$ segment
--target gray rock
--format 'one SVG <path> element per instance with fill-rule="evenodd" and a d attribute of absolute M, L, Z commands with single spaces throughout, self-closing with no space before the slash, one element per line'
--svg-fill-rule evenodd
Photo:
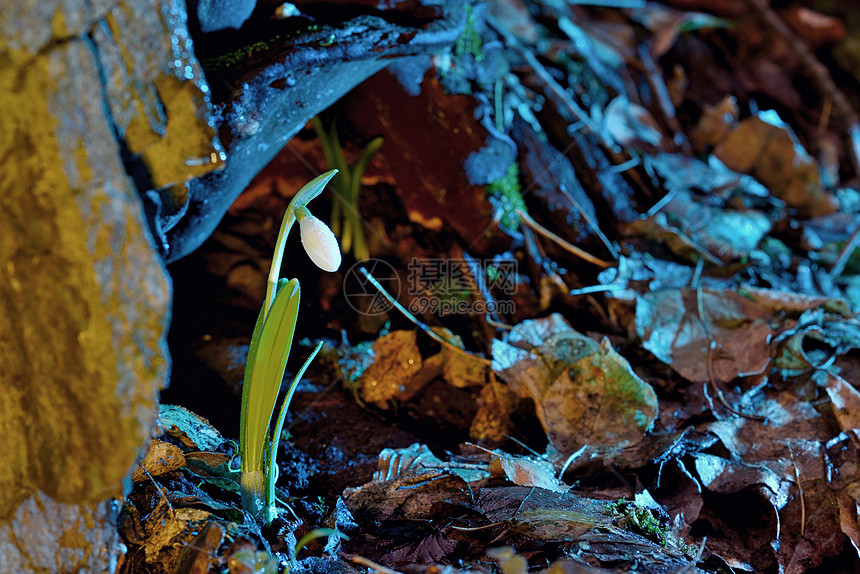
<path fill-rule="evenodd" d="M 22 574 L 49 572 L 56 574 L 83 574 L 91 572 L 114 572 L 125 548 L 118 535 L 115 526 L 117 503 L 110 501 L 89 505 L 67 504 L 59 503 L 42 494 L 35 494 L 18 506 L 15 514 L 7 525 L 0 529 L 0 572 Z"/>
<path fill-rule="evenodd" d="M 245 21 L 249 18 L 255 7 L 256 0 L 199 0 L 197 7 L 197 14 L 202 32 L 207 33 L 230 28 L 240 28 Z"/>
<path fill-rule="evenodd" d="M 395 58 L 438 52 L 453 44 L 465 23 L 464 3 L 451 0 L 433 3 L 437 16 L 416 27 L 397 24 L 378 16 L 359 16 L 336 26 L 320 25 L 302 34 L 292 36 L 266 46 L 258 53 L 247 50 L 207 64 L 215 105 L 221 109 L 219 128 L 228 155 L 224 169 L 193 180 L 187 184 L 188 209 L 179 221 L 156 220 L 157 231 L 168 250 L 162 254 L 169 263 L 191 253 L 212 233 L 229 207 L 255 176 L 312 117 L 332 104 L 358 84 L 384 67 Z"/>
<path fill-rule="evenodd" d="M 53 28 L 65 41 L 52 43 L 20 31 L 0 40 L 0 104 L 5 112 L 0 117 L 0 251 L 0 363 L 3 389 L 0 397 L 0 517 L 0 572 L 95 572 L 113 568 L 120 550 L 115 533 L 113 499 L 122 495 L 124 478 L 132 470 L 153 423 L 159 390 L 166 384 L 169 362 L 164 338 L 169 318 L 170 284 L 144 220 L 142 205 L 132 181 L 125 171 L 109 112 L 119 108 L 107 106 L 98 46 L 86 35 L 74 36 L 93 29 L 95 21 L 83 22 L 105 14 L 97 2 L 78 13 L 65 1 Z M 124 53 L 143 52 L 150 43 L 169 42 L 165 14 L 179 3 L 145 4 L 138 9 L 155 11 L 158 25 L 150 34 L 131 35 L 132 43 L 116 40 Z M 16 9 L 19 29 L 51 29 L 50 20 L 42 20 L 41 3 L 32 2 Z M 119 3 L 108 19 L 114 22 L 134 9 Z"/>
<path fill-rule="evenodd" d="M 39 490 L 61 502 L 97 502 L 121 493 L 121 482 L 135 460 L 153 420 L 157 392 L 166 381 L 168 361 L 163 342 L 169 302 L 169 284 L 142 220 L 141 204 L 119 158 L 119 148 L 105 113 L 93 47 L 87 39 L 64 42 L 33 59 L 24 72 L 6 67 L 0 73 L 5 112 L 0 120 L 0 204 L 0 269 L 0 325 L 0 370 L 9 390 L 0 401 L 0 424 L 4 444 L 17 447 L 3 450 L 0 479 L 0 517 L 6 517 L 30 494 Z"/>
<path fill-rule="evenodd" d="M 122 0 L 110 13 L 109 17 L 95 24 L 92 33 L 105 83 L 106 101 L 117 132 L 127 150 L 129 167 L 135 177 L 137 186 L 165 226 L 170 226 L 184 214 L 189 200 L 184 181 L 208 173 L 221 166 L 225 155 L 217 135 L 211 111 L 210 89 L 194 51 L 193 43 L 188 31 L 184 3 L 176 0 L 154 5 L 128 0 Z"/>

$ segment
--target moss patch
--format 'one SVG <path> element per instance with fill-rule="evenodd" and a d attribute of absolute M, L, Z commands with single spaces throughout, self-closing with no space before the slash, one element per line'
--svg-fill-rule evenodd
<path fill-rule="evenodd" d="M 526 207 L 522 195 L 518 166 L 515 162 L 510 164 L 504 176 L 488 184 L 486 188 L 488 194 L 497 200 L 501 213 L 499 221 L 504 228 L 515 231 L 520 225 L 520 218 L 517 212 L 518 208 L 526 212 Z"/>

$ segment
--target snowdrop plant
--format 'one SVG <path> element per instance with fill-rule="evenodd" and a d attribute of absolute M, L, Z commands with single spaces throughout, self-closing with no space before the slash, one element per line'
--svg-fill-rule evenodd
<path fill-rule="evenodd" d="M 280 279 L 280 272 L 286 240 L 294 223 L 299 222 L 302 244 L 313 262 L 326 271 L 336 271 L 341 261 L 339 245 L 331 230 L 308 211 L 307 204 L 319 195 L 338 170 L 333 169 L 314 179 L 299 190 L 288 206 L 278 236 L 268 279 L 266 298 L 259 314 L 251 340 L 244 376 L 240 421 L 241 494 L 244 510 L 256 518 L 270 522 L 276 515 L 275 482 L 277 478 L 276 453 L 287 410 L 299 380 L 321 347 L 318 345 L 301 368 L 289 387 L 282 403 L 276 423 L 272 430 L 272 418 L 295 331 L 300 297 L 300 287 L 297 279 Z"/>

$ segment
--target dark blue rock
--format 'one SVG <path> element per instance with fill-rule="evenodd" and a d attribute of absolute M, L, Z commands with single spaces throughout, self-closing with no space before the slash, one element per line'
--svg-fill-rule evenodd
<path fill-rule="evenodd" d="M 256 4 L 256 0 L 199 0 L 197 7 L 197 14 L 201 31 L 208 33 L 230 28 L 238 29 L 250 16 Z"/>

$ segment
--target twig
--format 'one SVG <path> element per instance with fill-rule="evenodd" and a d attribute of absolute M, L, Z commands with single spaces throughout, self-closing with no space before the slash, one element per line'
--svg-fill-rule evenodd
<path fill-rule="evenodd" d="M 453 525 L 450 526 L 451 529 L 462 531 L 475 531 L 482 530 L 486 529 L 505 524 L 505 522 L 495 522 L 483 526 L 475 527 L 461 527 Z"/>
<path fill-rule="evenodd" d="M 568 294 L 571 296 L 577 296 L 602 292 L 614 291 L 627 289 L 627 285 L 615 284 L 607 284 L 605 285 L 597 285 L 587 286 L 582 288 L 570 290 Z"/>
<path fill-rule="evenodd" d="M 553 241 L 567 251 L 591 263 L 603 268 L 608 268 L 613 266 L 613 264 L 600 259 L 571 244 L 559 236 L 539 224 L 523 210 L 517 209 L 517 213 L 524 223 L 541 235 Z"/>
<path fill-rule="evenodd" d="M 488 315 L 486 317 L 487 323 L 494 327 L 498 329 L 507 330 L 511 330 L 515 327 L 509 324 L 494 320 L 493 318 Z"/>
<path fill-rule="evenodd" d="M 678 120 L 665 83 L 661 74 L 656 65 L 648 47 L 643 43 L 639 48 L 639 58 L 645 73 L 646 81 L 651 87 L 659 108 L 663 115 L 667 126 L 671 130 L 673 143 L 685 152 L 690 153 L 688 141 L 683 135 L 682 129 Z"/>
<path fill-rule="evenodd" d="M 570 287 L 566 284 L 562 278 L 553 267 L 552 262 L 546 255 L 544 249 L 538 243 L 535 236 L 535 232 L 527 225 L 521 225 L 522 232 L 525 243 L 525 250 L 528 255 L 540 269 L 544 271 L 546 277 L 549 282 L 562 292 L 570 291 Z M 548 308 L 549 302 L 544 302 L 545 296 L 545 289 L 540 288 L 540 305 L 542 309 Z M 538 283 L 538 278 L 534 278 L 537 285 Z"/>
<path fill-rule="evenodd" d="M 830 276 L 835 279 L 842 274 L 849 258 L 853 254 L 857 241 L 860 236 L 860 224 L 857 224 L 854 230 L 846 242 L 840 250 L 829 272 Z"/>
<path fill-rule="evenodd" d="M 577 121 L 586 126 L 586 130 L 594 134 L 604 146 L 611 148 L 613 144 L 605 139 L 603 135 L 589 128 L 593 121 L 589 114 L 567 95 L 565 91 L 540 62 L 531 50 L 524 47 L 514 35 L 489 16 L 486 21 L 504 40 L 505 44 L 516 51 L 530 68 L 534 71 L 537 77 L 546 87 L 552 99 L 559 105 L 559 109 L 569 122 Z"/>
<path fill-rule="evenodd" d="M 142 463 L 140 463 L 139 466 L 147 476 L 153 484 L 161 497 L 165 502 L 169 508 L 172 514 L 175 518 L 175 510 L 170 501 L 168 497 L 164 492 L 162 486 L 157 483 L 154 478 Z"/>
<path fill-rule="evenodd" d="M 791 445 L 787 443 L 786 445 L 789 451 L 790 456 L 794 469 L 797 487 L 798 487 L 801 510 L 801 527 L 800 536 L 803 537 L 805 533 L 805 528 L 806 512 L 804 491 L 801 483 L 800 474 L 798 466 L 792 452 Z"/>
<path fill-rule="evenodd" d="M 473 280 L 473 285 L 484 300 L 487 305 L 486 308 L 492 310 L 485 313 L 485 318 L 488 324 L 498 328 L 499 324 L 504 326 L 502 328 L 513 328 L 503 323 L 495 311 L 496 307 L 495 300 L 491 292 L 484 279 L 484 269 L 480 262 L 465 251 L 461 252 L 467 268 Z"/>
<path fill-rule="evenodd" d="M 529 498 L 535 491 L 537 487 L 533 486 L 524 498 L 517 508 L 513 515 L 514 516 L 518 515 L 519 513 L 522 509 L 524 505 Z"/>
<path fill-rule="evenodd" d="M 560 481 L 562 481 L 563 476 L 570 464 L 577 458 L 587 450 L 588 446 L 586 444 L 570 455 L 568 457 L 562 466 L 562 467 L 558 473 L 557 478 Z"/>
<path fill-rule="evenodd" d="M 580 5 L 598 6 L 610 8 L 643 8 L 646 4 L 646 0 L 568 0 L 569 4 Z"/>
<path fill-rule="evenodd" d="M 447 348 L 459 354 L 488 366 L 492 365 L 492 361 L 483 357 L 477 356 L 454 345 L 436 333 L 411 313 L 383 288 L 381 284 L 362 266 L 359 271 L 388 301 L 392 305 L 408 319 L 425 332 L 432 338 Z"/>

